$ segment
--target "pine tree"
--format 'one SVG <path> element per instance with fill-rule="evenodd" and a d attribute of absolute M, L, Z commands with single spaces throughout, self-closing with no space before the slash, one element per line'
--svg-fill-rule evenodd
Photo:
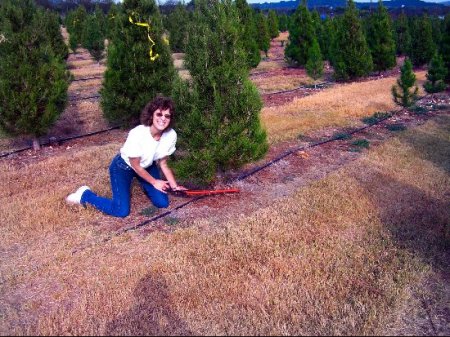
<path fill-rule="evenodd" d="M 416 77 L 413 71 L 412 63 L 409 59 L 405 59 L 404 65 L 401 68 L 401 76 L 397 81 L 397 85 L 392 86 L 392 93 L 395 103 L 404 107 L 408 107 L 412 106 L 417 99 L 418 89 L 415 85 Z M 413 89 L 413 91 L 410 90 Z"/>
<path fill-rule="evenodd" d="M 179 81 L 175 87 L 174 97 L 177 105 L 177 130 L 179 137 L 177 145 L 182 155 L 177 161 L 175 167 L 178 176 L 205 183 L 214 180 L 216 173 L 231 168 L 236 168 L 243 164 L 262 157 L 267 150 L 266 135 L 260 124 L 259 115 L 262 105 L 258 91 L 248 77 L 249 73 L 246 63 L 245 52 L 241 41 L 238 14 L 231 0 L 197 0 L 193 23 L 190 29 L 186 54 L 185 64 L 193 79 L 189 83 Z"/>
<path fill-rule="evenodd" d="M 308 51 L 311 46 L 315 36 L 314 28 L 312 18 L 310 13 L 306 6 L 306 1 L 304 0 L 297 8 L 290 21 L 289 30 L 289 42 L 285 50 L 285 57 L 300 66 L 305 66 L 308 59 Z"/>
<path fill-rule="evenodd" d="M 413 27 L 412 42 L 411 49 L 409 55 L 414 66 L 422 66 L 429 63 L 435 52 L 436 48 L 433 41 L 432 32 L 431 22 L 428 16 L 425 15 L 420 18 L 414 19 L 412 23 L 414 28 Z"/>
<path fill-rule="evenodd" d="M 318 40 L 313 40 L 313 43 L 308 53 L 308 60 L 306 64 L 306 70 L 308 75 L 315 81 L 320 78 L 323 74 L 323 66 L 324 68 L 323 60 L 319 45 L 317 41 Z"/>
<path fill-rule="evenodd" d="M 335 71 L 334 75 L 337 80 L 344 80 L 354 79 L 368 75 L 372 69 L 373 65 L 371 54 L 366 42 L 365 35 L 360 21 L 358 17 L 358 13 L 354 1 L 350 0 L 344 14 L 339 21 L 334 41 L 331 61 Z"/>
<path fill-rule="evenodd" d="M 278 20 L 277 16 L 274 10 L 269 10 L 268 17 L 268 26 L 270 38 L 273 39 L 277 37 L 279 35 Z"/>
<path fill-rule="evenodd" d="M 444 23 L 443 36 L 440 47 L 441 54 L 443 57 L 444 64 L 447 70 L 446 83 L 450 84 L 450 13 L 448 13 L 445 17 Z"/>
<path fill-rule="evenodd" d="M 162 39 L 162 30 L 159 10 L 154 0 L 125 0 L 120 11 L 116 16 L 115 21 L 118 26 L 108 46 L 107 59 L 107 67 L 101 92 L 101 104 L 105 117 L 112 123 L 121 123 L 132 125 L 138 122 L 139 116 L 143 107 L 158 94 L 169 95 L 172 89 L 175 71 L 168 46 Z M 148 24 L 149 28 L 139 25 L 135 23 Z M 154 44 L 149 40 L 149 35 Z"/>
<path fill-rule="evenodd" d="M 241 37 L 247 57 L 247 63 L 250 68 L 254 68 L 257 67 L 261 60 L 260 49 L 257 40 L 257 30 L 255 22 L 253 10 L 251 8 L 247 3 L 246 0 L 236 0 L 236 5 L 241 25 L 243 26 L 242 33 L 242 37 Z"/>
<path fill-rule="evenodd" d="M 187 33 L 189 21 L 190 21 L 189 14 L 184 4 L 178 3 L 174 11 L 167 16 L 166 27 L 169 32 L 169 38 L 171 50 L 174 52 L 184 52 L 187 38 Z"/>
<path fill-rule="evenodd" d="M 102 32 L 101 23 L 98 19 L 97 15 L 93 14 L 95 15 L 90 15 L 86 18 L 85 23 L 83 35 L 83 45 L 90 53 L 93 58 L 98 62 L 103 58 L 103 53 L 105 48 L 104 43 L 105 39 Z"/>
<path fill-rule="evenodd" d="M 75 54 L 77 48 L 79 44 L 82 44 L 83 40 L 83 32 L 85 24 L 85 21 L 88 15 L 86 9 L 83 5 L 79 5 L 75 11 L 69 15 L 66 21 L 67 28 L 70 35 L 69 38 L 69 45 Z"/>
<path fill-rule="evenodd" d="M 39 149 L 39 137 L 45 135 L 49 129 L 55 122 L 64 109 L 67 99 L 67 94 L 69 74 L 66 70 L 65 63 L 58 51 L 53 50 L 53 42 L 51 37 L 45 34 L 49 29 L 53 31 L 59 28 L 59 24 L 43 10 L 37 8 L 32 0 L 3 0 L 0 4 L 0 31 L 3 37 L 0 43 L 0 128 L 8 134 L 29 136 L 33 137 L 33 149 Z M 50 29 L 47 25 L 52 23 L 58 26 Z"/>
<path fill-rule="evenodd" d="M 443 91 L 446 89 L 446 85 L 444 81 L 447 74 L 447 70 L 444 65 L 442 58 L 437 52 L 432 59 L 429 65 L 428 70 L 426 77 L 428 81 L 424 84 L 424 88 L 426 92 L 431 94 Z"/>
<path fill-rule="evenodd" d="M 332 57 L 332 48 L 335 35 L 336 27 L 335 19 L 326 18 L 322 23 L 322 27 L 319 32 L 318 39 L 319 45 L 324 59 L 331 61 Z"/>
<path fill-rule="evenodd" d="M 270 37 L 269 33 L 267 20 L 263 13 L 258 13 L 255 15 L 255 19 L 257 31 L 257 42 L 260 50 L 264 51 L 266 55 L 267 58 L 268 55 L 268 51 L 270 47 Z"/>
<path fill-rule="evenodd" d="M 289 19 L 287 15 L 283 13 L 284 14 L 279 15 L 278 20 L 279 26 L 279 30 L 282 32 L 284 32 L 288 30 L 288 25 Z"/>
<path fill-rule="evenodd" d="M 392 23 L 387 11 L 380 0 L 379 1 L 377 11 L 370 16 L 368 23 L 368 27 L 367 40 L 371 53 L 374 66 L 374 70 L 379 72 L 393 68 L 396 64 L 396 49 L 393 34 Z"/>
<path fill-rule="evenodd" d="M 53 49 L 57 56 L 61 57 L 63 59 L 68 59 L 68 48 L 64 41 L 63 37 L 60 30 L 59 18 L 57 14 L 50 11 L 46 11 L 45 20 L 44 30 L 42 33 L 49 39 Z"/>
<path fill-rule="evenodd" d="M 409 28 L 408 19 L 406 15 L 402 9 L 402 12 L 394 23 L 395 27 L 395 35 L 396 39 L 397 55 L 407 55 L 411 48 L 411 37 Z"/>

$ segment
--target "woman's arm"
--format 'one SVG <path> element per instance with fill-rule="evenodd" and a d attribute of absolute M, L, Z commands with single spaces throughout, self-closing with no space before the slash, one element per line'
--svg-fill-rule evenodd
<path fill-rule="evenodd" d="M 151 184 L 158 190 L 162 192 L 167 193 L 166 191 L 169 187 L 169 183 L 167 181 L 156 179 L 149 174 L 140 164 L 140 157 L 137 157 L 133 158 L 129 157 L 130 164 L 134 171 L 142 178 L 146 181 Z M 165 174 L 164 170 L 163 171 Z M 173 178 L 173 173 L 172 176 Z"/>
<path fill-rule="evenodd" d="M 186 190 L 186 188 L 177 184 L 173 173 L 167 163 L 167 156 L 159 160 L 159 165 L 164 175 L 168 181 L 170 186 L 172 190 Z"/>

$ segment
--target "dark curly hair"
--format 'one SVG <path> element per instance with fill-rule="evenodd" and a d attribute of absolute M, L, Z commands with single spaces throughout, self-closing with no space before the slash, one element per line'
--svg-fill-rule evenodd
<path fill-rule="evenodd" d="M 155 112 L 159 109 L 160 111 L 169 110 L 171 116 L 170 121 L 168 127 L 164 131 L 168 130 L 174 127 L 175 111 L 174 103 L 172 99 L 167 97 L 161 96 L 157 96 L 154 100 L 149 102 L 144 108 L 141 113 L 140 118 L 141 125 L 150 126 L 153 124 L 153 116 Z"/>

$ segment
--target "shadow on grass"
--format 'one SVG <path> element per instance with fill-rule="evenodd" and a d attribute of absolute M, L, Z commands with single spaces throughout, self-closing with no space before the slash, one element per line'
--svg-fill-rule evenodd
<path fill-rule="evenodd" d="M 167 335 L 193 335 L 185 322 L 181 320 L 174 310 L 170 296 L 170 291 L 165 280 L 162 276 L 155 273 L 151 273 L 139 281 L 134 293 L 135 299 L 134 307 L 127 312 L 119 316 L 107 324 L 106 331 L 106 335 L 127 335 L 144 336 Z"/>

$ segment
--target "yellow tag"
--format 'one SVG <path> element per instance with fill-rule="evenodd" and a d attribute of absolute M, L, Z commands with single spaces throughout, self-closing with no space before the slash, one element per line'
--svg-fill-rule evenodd
<path fill-rule="evenodd" d="M 155 47 L 155 43 L 150 36 L 150 25 L 147 23 L 138 22 L 134 22 L 131 16 L 129 16 L 129 21 L 133 24 L 143 27 L 147 27 L 147 35 L 150 42 L 150 48 L 149 53 L 150 59 L 151 61 L 155 61 L 159 56 L 159 54 L 155 54 L 154 56 L 153 49 L 154 45 Z"/>

